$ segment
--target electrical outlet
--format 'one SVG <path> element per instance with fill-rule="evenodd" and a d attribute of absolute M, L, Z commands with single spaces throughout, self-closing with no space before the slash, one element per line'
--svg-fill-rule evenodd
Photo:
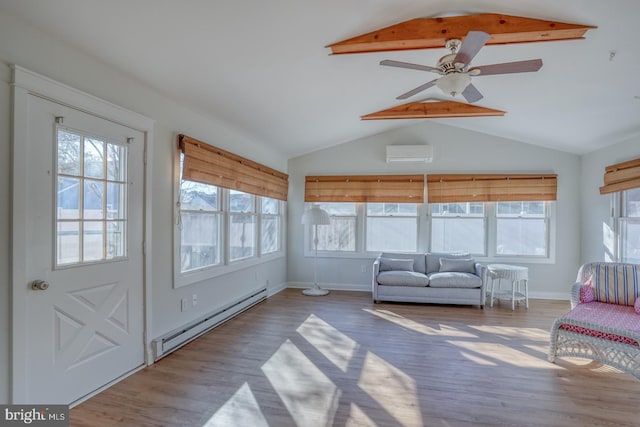
<path fill-rule="evenodd" d="M 188 299 L 186 298 L 182 298 L 181 301 L 181 310 L 182 312 L 187 311 L 188 307 Z"/>
<path fill-rule="evenodd" d="M 192 297 L 192 306 L 196 306 L 198 302 L 198 299 L 197 294 L 193 294 Z"/>

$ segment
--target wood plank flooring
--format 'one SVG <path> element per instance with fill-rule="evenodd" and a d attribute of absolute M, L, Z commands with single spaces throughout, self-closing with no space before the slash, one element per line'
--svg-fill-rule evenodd
<path fill-rule="evenodd" d="M 333 292 L 325 297 L 307 297 L 290 288 L 233 319 L 148 368 L 133 375 L 70 411 L 71 426 L 221 426 L 225 427 L 406 426 L 639 426 L 637 409 L 640 398 L 640 381 L 605 365 L 578 358 L 560 358 L 555 365 L 547 361 L 549 330 L 553 319 L 570 309 L 568 302 L 531 300 L 528 311 L 521 304 L 513 313 L 507 303 L 482 310 L 476 307 L 408 304 L 372 304 L 369 293 Z"/>

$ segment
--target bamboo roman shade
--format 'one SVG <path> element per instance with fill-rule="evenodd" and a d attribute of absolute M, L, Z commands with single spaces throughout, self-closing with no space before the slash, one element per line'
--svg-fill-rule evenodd
<path fill-rule="evenodd" d="M 236 190 L 286 201 L 288 190 L 288 175 L 258 163 L 184 135 L 180 134 L 178 138 L 179 148 L 184 154 L 183 173 L 183 179 Z"/>
<path fill-rule="evenodd" d="M 606 194 L 640 187 L 640 158 L 633 160 L 616 164 L 606 167 L 604 177 L 604 186 L 600 187 L 600 194 Z"/>
<path fill-rule="evenodd" d="M 427 178 L 428 194 L 428 203 L 470 202 L 509 201 L 555 201 L 557 196 L 557 175 L 553 174 L 539 175 L 526 175 L 520 174 L 510 175 L 488 174 L 429 174 Z"/>
<path fill-rule="evenodd" d="M 424 175 L 373 175 L 371 176 L 307 176 L 305 186 L 305 202 L 376 202 L 399 203 L 424 203 Z"/>

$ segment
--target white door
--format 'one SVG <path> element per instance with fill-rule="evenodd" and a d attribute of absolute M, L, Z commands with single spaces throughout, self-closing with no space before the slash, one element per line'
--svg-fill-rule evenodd
<path fill-rule="evenodd" d="M 27 133 L 25 152 L 27 165 L 26 182 L 13 188 L 24 188 L 26 232 L 24 236 L 26 283 L 24 296 L 26 315 L 26 370 L 25 401 L 32 403 L 71 403 L 144 364 L 143 317 L 143 219 L 144 134 L 132 129 L 29 94 Z M 44 290 L 31 289 L 42 280 Z"/>

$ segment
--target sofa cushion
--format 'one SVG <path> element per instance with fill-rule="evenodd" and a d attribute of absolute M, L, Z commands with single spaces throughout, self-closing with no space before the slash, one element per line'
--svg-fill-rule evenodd
<path fill-rule="evenodd" d="M 443 258 L 453 259 L 470 258 L 470 255 L 467 253 L 434 253 L 436 252 L 426 254 L 426 272 L 427 274 L 439 271 L 440 267 L 440 258 L 445 257 Z"/>
<path fill-rule="evenodd" d="M 440 260 L 440 265 L 439 272 L 458 272 L 475 273 L 475 263 L 474 259 L 468 258 L 459 259 L 451 258 L 446 258 L 442 257 Z"/>
<path fill-rule="evenodd" d="M 448 287 L 463 288 L 480 288 L 482 285 L 482 279 L 474 274 L 462 272 L 438 272 L 436 273 L 432 273 L 428 275 L 430 287 L 437 287 L 444 288 Z"/>
<path fill-rule="evenodd" d="M 383 271 L 377 275 L 377 281 L 380 285 L 397 286 L 405 286 L 424 287 L 429 284 L 429 278 L 425 275 L 419 272 L 403 271 Z"/>
<path fill-rule="evenodd" d="M 382 252 L 380 256 L 381 258 L 400 259 L 410 259 L 414 260 L 413 271 L 422 273 L 426 273 L 425 255 L 422 253 L 400 253 L 386 252 Z"/>
<path fill-rule="evenodd" d="M 384 258 L 380 258 L 380 271 L 413 271 L 414 261 L 413 259 L 406 259 Z"/>

